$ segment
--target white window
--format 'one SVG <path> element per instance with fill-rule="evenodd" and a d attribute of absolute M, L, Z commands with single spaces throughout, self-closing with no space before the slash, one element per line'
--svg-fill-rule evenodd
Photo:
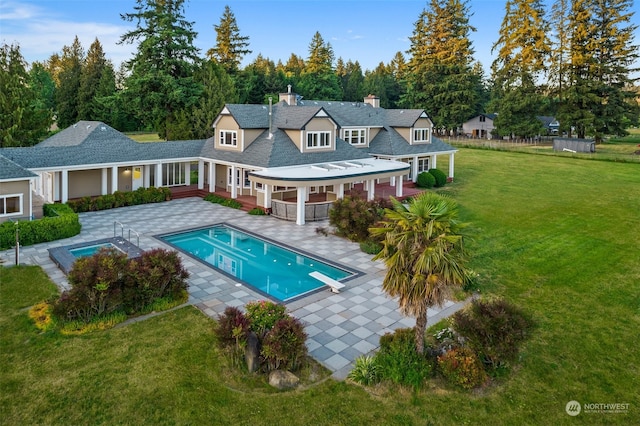
<path fill-rule="evenodd" d="M 416 142 L 428 142 L 429 138 L 429 129 L 427 128 L 417 128 L 415 129 L 414 130 L 414 136 L 413 141 Z"/>
<path fill-rule="evenodd" d="M 0 216 L 21 215 L 22 213 L 22 194 L 10 194 L 6 195 L 0 195 Z"/>
<path fill-rule="evenodd" d="M 221 146 L 237 146 L 237 131 L 231 131 L 221 130 L 220 133 L 220 138 L 219 142 Z"/>
<path fill-rule="evenodd" d="M 480 123 L 481 122 L 485 122 L 486 121 L 486 117 L 481 115 L 479 118 Z"/>
<path fill-rule="evenodd" d="M 419 173 L 430 170 L 429 169 L 429 159 L 427 158 L 420 158 L 419 160 L 418 158 L 417 170 L 418 168 L 418 173 Z"/>
<path fill-rule="evenodd" d="M 344 140 L 353 145 L 362 145 L 366 144 L 366 133 L 365 129 L 344 129 Z"/>
<path fill-rule="evenodd" d="M 244 170 L 244 188 L 251 188 L 251 183 L 249 179 L 249 170 Z"/>
<path fill-rule="evenodd" d="M 264 187 L 262 183 L 260 182 L 255 182 L 255 189 L 259 191 L 263 191 L 264 189 Z"/>
<path fill-rule="evenodd" d="M 307 148 L 322 148 L 331 146 L 331 132 L 325 131 L 320 131 L 316 132 L 307 132 Z"/>
<path fill-rule="evenodd" d="M 163 170 L 162 174 L 163 186 L 172 186 L 185 185 L 186 183 L 185 166 L 181 163 L 168 163 L 163 165 Z"/>

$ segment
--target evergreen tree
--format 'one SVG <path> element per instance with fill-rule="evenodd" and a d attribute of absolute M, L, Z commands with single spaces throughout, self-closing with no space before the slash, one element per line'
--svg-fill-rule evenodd
<path fill-rule="evenodd" d="M 231 78 L 226 72 L 222 66 L 213 61 L 205 61 L 199 68 L 196 73 L 196 78 L 203 86 L 203 91 L 198 104 L 194 107 L 193 114 L 193 137 L 197 139 L 213 137 L 214 134 L 212 125 L 215 119 L 226 103 L 238 103 L 238 98 L 235 87 Z"/>
<path fill-rule="evenodd" d="M 115 91 L 115 75 L 112 65 L 106 58 L 101 44 L 97 38 L 96 38 L 89 48 L 81 74 L 80 86 L 78 96 L 78 113 L 80 119 L 89 120 L 97 120 L 106 121 L 104 106 L 100 103 L 100 98 L 113 95 Z"/>
<path fill-rule="evenodd" d="M 36 101 L 39 105 L 38 109 L 45 111 L 48 111 L 49 118 L 52 119 L 53 114 L 56 104 L 55 94 L 56 86 L 53 78 L 43 63 L 37 62 L 31 63 L 31 69 L 29 70 L 30 84 L 36 95 Z"/>
<path fill-rule="evenodd" d="M 341 92 L 338 78 L 333 69 L 333 64 L 334 56 L 332 47 L 329 43 L 325 43 L 319 32 L 315 32 L 309 47 L 309 57 L 305 64 L 305 68 L 300 77 L 298 85 L 298 92 L 307 99 L 328 100 L 341 100 Z"/>
<path fill-rule="evenodd" d="M 363 84 L 363 90 L 367 95 L 372 94 L 380 98 L 380 106 L 384 108 L 395 108 L 397 103 L 400 98 L 400 84 L 394 77 L 390 64 L 389 67 L 382 62 L 372 71 L 366 71 Z"/>
<path fill-rule="evenodd" d="M 59 84 L 56 91 L 56 102 L 57 122 L 58 128 L 65 128 L 76 123 L 79 119 L 79 96 L 81 80 L 81 76 L 84 59 L 84 51 L 77 36 L 76 36 L 71 46 L 64 46 L 62 52 L 60 59 L 60 70 L 58 73 Z"/>
<path fill-rule="evenodd" d="M 35 85 L 40 76 L 39 71 L 32 76 L 26 71 L 26 64 L 18 46 L 4 44 L 0 49 L 0 147 L 21 146 L 28 146 L 39 142 L 39 138 L 48 132 L 52 119 L 52 111 L 46 106 L 46 100 L 37 96 L 43 92 Z"/>
<path fill-rule="evenodd" d="M 545 19 L 543 6 L 540 0 L 507 0 L 504 18 L 499 33 L 499 38 L 492 48 L 498 50 L 497 57 L 492 65 L 494 88 L 492 103 L 492 110 L 498 113 L 494 123 L 500 136 L 512 135 L 524 137 L 539 135 L 543 130 L 542 124 L 536 117 L 542 113 L 543 100 L 542 92 L 536 83 L 544 76 L 551 49 L 550 42 L 547 36 L 549 25 Z"/>
<path fill-rule="evenodd" d="M 235 73 L 239 68 L 242 58 L 246 55 L 251 53 L 251 50 L 247 49 L 249 36 L 241 36 L 235 17 L 228 5 L 227 5 L 221 18 L 219 25 L 213 25 L 216 32 L 216 46 L 207 51 L 207 56 L 211 59 L 215 60 L 223 66 L 228 73 Z"/>
<path fill-rule="evenodd" d="M 343 93 L 342 100 L 349 101 L 362 102 L 365 95 L 364 84 L 364 78 L 361 67 L 358 61 L 354 63 L 350 59 L 345 66 L 344 76 L 342 78 L 342 89 Z"/>
<path fill-rule="evenodd" d="M 124 96 L 127 103 L 144 126 L 154 128 L 162 139 L 180 139 L 184 126 L 174 127 L 177 117 L 182 117 L 181 110 L 190 111 L 200 98 L 202 91 L 202 85 L 196 82 L 193 76 L 194 67 L 198 60 L 198 49 L 194 47 L 193 42 L 196 36 L 192 23 L 184 19 L 184 0 L 136 0 L 134 12 L 121 15 L 124 20 L 130 22 L 134 21 L 138 24 L 135 29 L 124 34 L 121 38 L 120 43 L 130 43 L 139 42 L 137 52 L 127 64 L 131 74 L 127 79 Z"/>
<path fill-rule="evenodd" d="M 402 99 L 403 105 L 413 108 L 421 108 L 427 111 L 439 131 L 454 131 L 461 126 L 463 122 L 473 115 L 477 99 L 479 81 L 472 67 L 473 48 L 468 33 L 475 30 L 469 23 L 469 10 L 466 2 L 458 0 L 431 0 L 429 10 L 424 9 L 415 25 L 411 39 L 411 46 L 408 52 L 411 56 L 405 73 L 406 91 Z"/>
<path fill-rule="evenodd" d="M 632 0 L 602 0 L 593 2 L 593 19 L 595 31 L 595 41 L 598 47 L 594 52 L 595 66 L 593 76 L 593 86 L 597 94 L 599 101 L 594 107 L 595 119 L 593 125 L 593 135 L 598 143 L 606 135 L 612 135 L 623 136 L 627 134 L 627 127 L 638 122 L 638 102 L 635 94 L 628 64 L 635 62 L 638 58 L 638 46 L 633 45 L 633 33 L 639 26 L 630 24 L 633 13 L 629 11 L 632 6 Z"/>

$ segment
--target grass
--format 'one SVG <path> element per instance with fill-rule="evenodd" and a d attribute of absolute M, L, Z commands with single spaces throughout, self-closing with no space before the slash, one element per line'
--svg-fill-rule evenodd
<path fill-rule="evenodd" d="M 132 132 L 130 133 L 125 133 L 128 137 L 138 142 L 164 142 L 165 140 L 160 138 L 157 132 L 152 132 L 148 133 L 142 132 Z"/>
<path fill-rule="evenodd" d="M 640 424 L 640 351 L 636 350 L 640 321 L 640 195 L 640 170 L 637 164 L 597 161 L 489 150 L 461 149 L 456 158 L 456 181 L 443 188 L 461 204 L 463 219 L 473 225 L 474 238 L 469 247 L 473 256 L 471 267 L 481 274 L 481 292 L 501 295 L 531 313 L 537 324 L 532 337 L 523 347 L 519 367 L 495 387 L 473 394 L 434 386 L 416 393 L 389 387 L 369 389 L 329 379 L 302 390 L 282 393 L 271 391 L 260 379 L 231 377 L 225 361 L 213 344 L 212 321 L 193 307 L 179 309 L 141 322 L 90 335 L 65 337 L 50 333 L 39 333 L 27 318 L 26 307 L 50 295 L 54 288 L 39 268 L 18 267 L 0 268 L 0 356 L 3 367 L 0 379 L 0 424 L 260 424 L 313 425 L 538 424 Z M 565 414 L 565 404 L 572 399 L 584 403 L 629 403 L 629 411 L 621 414 L 582 413 L 577 420 Z"/>

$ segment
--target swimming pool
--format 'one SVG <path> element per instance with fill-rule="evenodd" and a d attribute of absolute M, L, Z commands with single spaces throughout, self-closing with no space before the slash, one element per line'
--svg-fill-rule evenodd
<path fill-rule="evenodd" d="M 119 249 L 113 244 L 108 242 L 104 243 L 87 246 L 74 249 L 69 249 L 69 252 L 76 258 L 92 256 L 102 249 L 110 248 Z"/>
<path fill-rule="evenodd" d="M 49 256 L 66 275 L 70 272 L 76 260 L 81 257 L 91 256 L 96 253 L 102 248 L 115 248 L 126 254 L 129 259 L 136 258 L 142 254 L 142 250 L 138 247 L 122 237 L 114 237 L 86 242 L 82 242 L 66 246 L 56 247 L 48 249 Z"/>
<path fill-rule="evenodd" d="M 325 284 L 308 274 L 316 271 L 335 280 L 341 280 L 354 276 L 357 272 L 299 252 L 230 226 L 226 224 L 220 224 L 215 226 L 178 233 L 159 236 L 161 240 L 257 290 L 259 292 L 283 302 L 287 302 L 323 288 L 327 288 Z"/>

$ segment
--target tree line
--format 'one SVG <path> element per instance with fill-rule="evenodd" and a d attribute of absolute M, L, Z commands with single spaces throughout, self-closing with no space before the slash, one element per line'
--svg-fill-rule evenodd
<path fill-rule="evenodd" d="M 162 139 L 175 140 L 211 138 L 211 124 L 225 103 L 266 103 L 291 84 L 295 92 L 307 99 L 358 102 L 370 93 L 379 97 L 382 108 L 422 108 L 431 116 L 438 134 L 456 134 L 464 121 L 481 113 L 497 113 L 495 122 L 500 136 L 531 137 L 544 132 L 536 116 L 549 115 L 558 118 L 563 132 L 580 137 L 590 136 L 600 139 L 607 135 L 625 135 L 627 127 L 637 124 L 639 115 L 637 77 L 638 46 L 634 44 L 633 0 L 555 0 L 548 12 L 541 0 L 507 0 L 498 39 L 492 47 L 497 56 L 491 65 L 491 77 L 486 77 L 481 63 L 475 60 L 470 34 L 476 30 L 470 23 L 471 12 L 466 0 L 429 0 L 414 24 L 408 51 L 398 53 L 387 63 L 381 62 L 374 70 L 363 70 L 357 60 L 336 59 L 331 45 L 315 32 L 306 59 L 294 53 L 284 63 L 259 55 L 249 64 L 241 68 L 242 59 L 251 52 L 249 37 L 242 35 L 230 6 L 226 6 L 218 25 L 214 25 L 217 43 L 202 56 L 193 43 L 197 35 L 191 23 L 184 18 L 184 0 L 137 0 L 133 11 L 120 15 L 124 21 L 136 23 L 136 28 L 122 35 L 119 43 L 138 43 L 133 57 L 116 70 L 96 37 L 86 53 L 78 38 L 43 62 L 26 63 L 17 44 L 0 47 L 0 132 L 1 146 L 32 146 L 48 134 L 53 123 L 62 129 L 80 120 L 100 120 L 121 131 L 156 131 Z"/>

